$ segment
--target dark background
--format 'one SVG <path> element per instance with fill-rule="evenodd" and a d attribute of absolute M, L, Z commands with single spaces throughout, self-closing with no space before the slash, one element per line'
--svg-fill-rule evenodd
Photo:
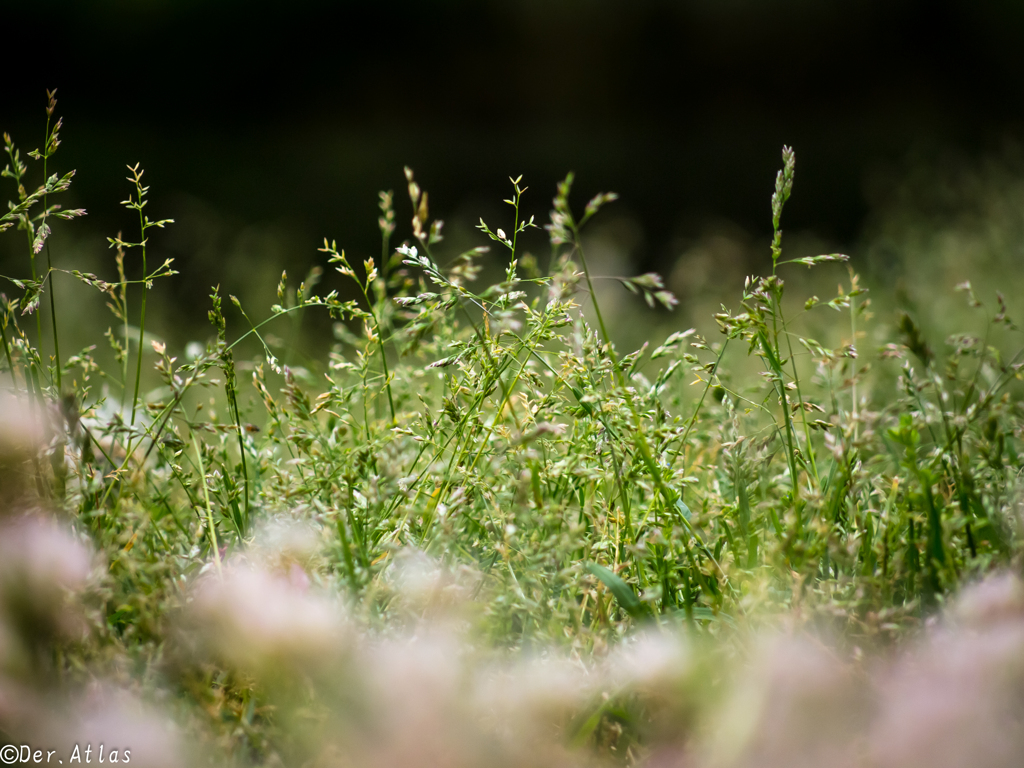
<path fill-rule="evenodd" d="M 502 212 L 491 203 L 508 194 L 507 176 L 525 174 L 528 212 L 546 218 L 555 181 L 571 169 L 577 173 L 580 204 L 597 190 L 612 189 L 623 195 L 617 209 L 639 225 L 629 249 L 637 268 L 670 269 L 684 242 L 713 220 L 726 220 L 759 238 L 770 231 L 769 199 L 782 144 L 793 144 L 798 156 L 797 189 L 786 216 L 787 228 L 812 230 L 825 241 L 854 250 L 873 207 L 871 179 L 914 158 L 981 155 L 1024 136 L 1024 3 L 1007 0 L 629 0 L 352 2 L 195 0 L 79 2 L 3 0 L 4 74 L 0 83 L 0 124 L 27 150 L 41 143 L 46 88 L 57 87 L 65 141 L 55 162 L 59 169 L 76 168 L 75 201 L 90 210 L 78 232 L 94 232 L 98 243 L 132 221 L 116 204 L 125 197 L 124 163 L 142 162 L 153 190 L 152 216 L 175 216 L 178 230 L 164 242 L 185 274 L 169 289 L 185 301 L 200 284 L 240 279 L 239 247 L 257 261 L 304 269 L 316 259 L 315 248 L 325 234 L 359 255 L 378 253 L 377 190 L 403 188 L 402 167 L 408 163 L 431 196 L 432 213 L 447 219 Z M 399 238 L 407 236 L 408 202 L 399 196 Z M 225 250 L 232 250 L 233 278 L 221 273 Z M 238 232 L 256 234 L 239 245 Z"/>

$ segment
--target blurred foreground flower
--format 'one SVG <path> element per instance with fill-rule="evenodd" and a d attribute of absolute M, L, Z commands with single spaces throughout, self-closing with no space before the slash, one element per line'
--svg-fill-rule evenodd
<path fill-rule="evenodd" d="M 35 469 L 32 461 L 42 443 L 42 433 L 36 411 L 27 399 L 0 392 L 0 514 L 20 508 L 26 501 L 32 488 Z"/>
<path fill-rule="evenodd" d="M 54 708 L 45 722 L 32 736 L 32 741 L 56 752 L 54 759 L 63 759 L 64 764 L 84 764 L 90 761 L 100 763 L 100 747 L 103 746 L 103 764 L 125 763 L 142 768 L 182 768 L 193 761 L 186 761 L 178 731 L 171 719 L 127 692 L 95 684 L 68 710 Z M 79 760 L 73 760 L 77 746 Z"/>
<path fill-rule="evenodd" d="M 440 605 L 469 598 L 441 565 L 413 549 L 397 556 L 384 599 L 397 603 L 397 623 L 359 630 L 338 606 L 279 568 L 270 573 L 238 562 L 229 565 L 222 581 L 209 574 L 196 591 L 186 626 L 210 658 L 232 675 L 253 675 L 253 696 L 271 705 L 276 732 L 273 762 L 359 768 L 508 766 L 639 765 L 722 768 L 819 766 L 893 768 L 974 766 L 994 768 L 1021 764 L 1024 741 L 1017 724 L 1024 719 L 1024 584 L 1009 574 L 978 583 L 951 602 L 946 614 L 905 651 L 888 659 L 832 646 L 806 632 L 723 636 L 713 645 L 690 638 L 680 629 L 653 626 L 623 643 L 603 660 L 551 648 L 509 654 L 477 644 L 469 613 L 456 623 Z"/>
<path fill-rule="evenodd" d="M 0 527 L 0 613 L 27 655 L 38 655 L 38 651 L 46 648 L 55 636 L 72 632 L 76 628 L 77 605 L 70 599 L 84 588 L 91 569 L 91 554 L 88 548 L 53 520 L 33 515 L 7 519 Z"/>
<path fill-rule="evenodd" d="M 1024 585 L 1013 575 L 996 576 L 966 589 L 951 609 L 948 623 L 935 629 L 921 647 L 907 653 L 879 679 L 881 702 L 871 733 L 871 756 L 875 765 L 896 768 L 953 768 L 966 765 L 999 768 L 1024 764 L 1024 734 L 1019 726 L 1024 719 Z"/>
<path fill-rule="evenodd" d="M 198 632 L 202 642 L 219 660 L 252 673 L 279 671 L 315 670 L 319 663 L 342 652 L 348 643 L 346 625 L 339 605 L 322 597 L 307 593 L 305 583 L 234 561 L 225 568 L 223 580 L 208 574 L 199 584 L 185 626 L 185 630 Z"/>

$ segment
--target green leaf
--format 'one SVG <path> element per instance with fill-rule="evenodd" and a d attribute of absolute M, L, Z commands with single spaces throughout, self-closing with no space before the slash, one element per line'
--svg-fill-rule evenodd
<path fill-rule="evenodd" d="M 692 521 L 692 513 L 688 506 L 679 498 L 676 502 L 676 506 L 681 515 L 688 521 Z"/>
<path fill-rule="evenodd" d="M 597 728 L 607 708 L 609 707 L 610 699 L 600 701 L 598 705 L 582 723 L 575 733 L 570 742 L 571 747 L 574 749 L 580 749 L 587 741 Z"/>
<path fill-rule="evenodd" d="M 586 571 L 601 580 L 613 595 L 621 608 L 632 617 L 636 619 L 642 618 L 646 613 L 644 606 L 628 584 L 610 570 L 595 563 L 588 563 L 585 567 Z"/>

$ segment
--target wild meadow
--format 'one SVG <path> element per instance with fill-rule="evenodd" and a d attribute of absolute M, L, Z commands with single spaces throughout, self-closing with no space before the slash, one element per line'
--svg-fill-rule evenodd
<path fill-rule="evenodd" d="M 60 166 L 60 120 L 50 93 L 43 147 L 29 151 L 6 134 L 4 237 L 23 242 L 23 269 L 3 277 L 0 435 L 0 735 L 5 743 L 71 755 L 75 743 L 147 765 L 425 766 L 516 765 L 1016 765 L 1024 751 L 1019 722 L 1024 684 L 1024 585 L 1019 581 L 1023 339 L 1004 297 L 962 283 L 940 287 L 961 328 L 937 337 L 930 313 L 901 310 L 843 254 L 790 255 L 783 230 L 786 203 L 799 189 L 795 152 L 786 147 L 765 209 L 772 226 L 769 269 L 744 279 L 702 332 L 672 324 L 677 301 L 658 274 L 599 275 L 588 263 L 588 228 L 617 198 L 612 192 L 578 201 L 572 173 L 557 185 L 550 204 L 522 178 L 510 178 L 503 220 L 479 221 L 473 247 L 450 249 L 428 194 L 407 167 L 405 190 L 379 194 L 380 253 L 350 255 L 331 234 L 304 280 L 282 274 L 273 307 L 248 306 L 215 286 L 197 288 L 210 320 L 207 341 L 175 349 L 146 318 L 147 298 L 187 276 L 151 251 L 173 222 L 148 207 L 149 177 L 135 164 L 125 182 L 126 223 L 100 272 L 79 271 L 52 248 L 51 231 L 73 226 L 87 212 L 63 206 L 75 173 Z M 65 340 L 77 312 L 61 299 L 73 284 L 98 292 L 111 315 L 88 348 L 69 349 Z M 609 284 L 663 314 L 642 347 L 623 348 L 618 328 L 638 322 L 601 306 Z M 296 359 L 293 338 L 310 312 L 331 318 L 334 342 L 322 360 Z M 319 290 L 328 269 L 348 279 L 348 291 Z M 838 291 L 820 297 L 800 288 L 837 285 Z"/>

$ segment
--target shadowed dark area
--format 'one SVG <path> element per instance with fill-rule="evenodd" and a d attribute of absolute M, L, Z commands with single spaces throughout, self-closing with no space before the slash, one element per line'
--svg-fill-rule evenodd
<path fill-rule="evenodd" d="M 871 207 L 864 180 L 873 170 L 901 165 L 911 150 L 929 157 L 950 149 L 971 157 L 1020 138 L 1024 109 L 1024 6 L 1008 0 L 861 0 L 840 5 L 797 0 L 706 2 L 563 0 L 556 2 L 234 2 L 80 2 L 37 0 L 4 9 L 7 73 L 0 88 L 0 121 L 26 151 L 42 130 L 45 87 L 58 87 L 66 138 L 56 165 L 79 170 L 74 193 L 91 214 L 84 227 L 106 236 L 131 223 L 115 203 L 124 197 L 123 163 L 141 161 L 153 186 L 153 210 L 177 218 L 180 230 L 166 242 L 193 281 L 219 282 L 213 221 L 225 232 L 256 226 L 286 233 L 278 261 L 304 271 L 324 234 L 356 253 L 377 253 L 376 192 L 402 186 L 401 166 L 412 165 L 439 215 L 471 222 L 507 194 L 507 175 L 522 173 L 530 186 L 526 211 L 545 219 L 554 182 L 570 169 L 577 171 L 579 200 L 606 188 L 622 194 L 616 209 L 641 224 L 630 250 L 638 268 L 670 269 L 687 237 L 696 237 L 710 221 L 729 220 L 758 238 L 770 230 L 768 201 L 782 143 L 793 144 L 798 154 L 798 189 L 787 211 L 787 229 L 809 229 L 831 244 L 854 246 Z M 188 221 L 205 210 L 205 224 Z"/>

